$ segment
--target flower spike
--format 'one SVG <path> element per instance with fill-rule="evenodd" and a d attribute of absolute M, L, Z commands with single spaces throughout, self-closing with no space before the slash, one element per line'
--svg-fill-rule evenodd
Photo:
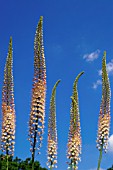
<path fill-rule="evenodd" d="M 56 120 L 56 88 L 58 85 L 60 81 L 59 79 L 54 86 L 53 88 L 51 97 L 50 102 L 50 111 L 49 115 L 48 128 L 48 160 L 47 164 L 50 169 L 55 168 L 53 167 L 58 167 L 56 166 L 57 160 L 57 135 Z"/>
<path fill-rule="evenodd" d="M 4 154 L 8 156 L 8 155 L 13 156 L 14 154 L 15 135 L 15 112 L 14 95 L 14 91 L 13 74 L 13 62 L 12 45 L 12 37 L 10 37 L 9 47 L 8 49 L 8 53 L 5 66 L 4 73 L 4 79 L 2 93 L 2 127 L 1 144 L 1 149 Z"/>
<path fill-rule="evenodd" d="M 78 93 L 77 86 L 78 80 L 84 72 L 81 72 L 76 78 L 74 82 L 73 89 L 72 97 L 71 98 L 72 100 L 70 112 L 70 127 L 68 137 L 68 143 L 67 148 L 68 146 L 67 154 L 67 158 L 72 162 L 68 163 L 69 165 L 68 169 L 69 168 L 76 170 L 77 168 L 78 161 L 80 161 L 81 147 L 81 136 L 80 119 L 79 110 Z"/>
<path fill-rule="evenodd" d="M 41 16 L 39 21 L 38 24 L 36 31 L 34 43 L 34 76 L 33 81 L 32 96 L 31 107 L 29 125 L 29 132 L 28 136 L 29 136 L 28 140 L 30 141 L 31 147 L 30 152 L 31 150 L 32 156 L 32 170 L 33 170 L 35 153 L 36 150 L 39 150 L 42 144 L 44 129 L 45 110 L 45 106 L 46 88 L 46 69 L 44 53 L 43 38 L 43 17 Z"/>
<path fill-rule="evenodd" d="M 106 64 L 106 52 L 104 52 L 104 55 L 102 61 L 102 97 L 101 101 L 99 117 L 98 124 L 98 128 L 97 143 L 97 147 L 100 152 L 100 155 L 98 165 L 98 170 L 99 170 L 102 157 L 102 153 L 104 149 L 105 153 L 107 151 L 108 143 L 109 134 L 110 126 L 110 96 L 111 98 L 110 84 L 107 71 Z"/>

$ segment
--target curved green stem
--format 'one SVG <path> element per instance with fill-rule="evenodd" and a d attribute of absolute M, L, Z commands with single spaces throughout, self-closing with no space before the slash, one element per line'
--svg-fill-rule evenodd
<path fill-rule="evenodd" d="M 102 141 L 101 150 L 100 148 L 100 153 L 98 162 L 98 166 L 97 170 L 100 170 L 100 166 L 102 158 L 103 145 L 103 143 Z"/>

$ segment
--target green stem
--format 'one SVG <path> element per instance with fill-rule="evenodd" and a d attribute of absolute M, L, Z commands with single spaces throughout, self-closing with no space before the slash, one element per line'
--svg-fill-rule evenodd
<path fill-rule="evenodd" d="M 70 166 L 71 170 L 76 170 L 76 164 L 74 162 L 74 168 L 72 164 L 73 164 L 73 160 L 71 160 L 71 165 Z"/>
<path fill-rule="evenodd" d="M 52 170 L 53 161 L 51 161 L 50 170 Z M 52 159 L 52 156 L 51 157 Z"/>
<path fill-rule="evenodd" d="M 9 163 L 8 160 L 9 155 L 8 148 L 7 146 L 6 151 L 6 170 L 8 170 Z M 7 142 L 8 144 L 8 140 L 7 138 Z"/>
<path fill-rule="evenodd" d="M 8 170 L 8 163 L 9 165 L 8 160 L 8 155 L 6 155 L 7 162 L 6 163 L 6 170 Z"/>
<path fill-rule="evenodd" d="M 32 160 L 32 170 L 34 170 L 34 160 Z"/>
<path fill-rule="evenodd" d="M 32 170 L 34 170 L 34 162 L 35 152 L 36 140 L 36 132 L 35 130 L 34 140 L 33 147 L 32 160 Z"/>
<path fill-rule="evenodd" d="M 71 165 L 70 166 L 71 170 L 72 170 L 72 159 L 71 161 Z"/>
<path fill-rule="evenodd" d="M 76 170 L 76 164 L 74 164 L 74 170 Z"/>
<path fill-rule="evenodd" d="M 102 145 L 101 146 L 99 158 L 98 162 L 98 166 L 97 170 L 100 170 L 100 166 L 102 158 L 103 145 L 103 141 L 102 140 Z"/>
<path fill-rule="evenodd" d="M 36 131 L 38 127 L 38 125 L 36 124 L 35 126 L 35 130 L 34 139 L 33 146 L 32 159 L 32 170 L 34 170 L 34 163 L 35 155 L 35 151 L 36 143 L 37 131 Z M 39 123 L 38 122 L 38 117 L 36 121 L 36 123 Z"/>
<path fill-rule="evenodd" d="M 50 166 L 50 170 L 52 170 L 52 166 Z"/>

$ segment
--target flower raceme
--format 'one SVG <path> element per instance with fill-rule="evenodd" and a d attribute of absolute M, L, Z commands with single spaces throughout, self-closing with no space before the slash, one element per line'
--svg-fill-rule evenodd
<path fill-rule="evenodd" d="M 68 163 L 69 165 L 68 169 L 73 168 L 74 170 L 78 168 L 77 167 L 78 161 L 80 161 L 81 147 L 81 136 L 80 119 L 79 110 L 78 95 L 77 86 L 78 80 L 80 77 L 84 72 L 81 72 L 76 78 L 74 82 L 73 88 L 73 92 L 72 97 L 71 96 L 72 102 L 70 112 L 70 127 L 68 137 L 68 141 L 67 148 L 68 146 L 67 153 L 67 158 L 72 162 Z"/>
<path fill-rule="evenodd" d="M 50 102 L 50 111 L 49 115 L 48 130 L 48 154 L 47 152 L 48 156 L 47 158 L 48 160 L 47 164 L 50 169 L 55 168 L 53 167 L 57 168 L 56 163 L 57 165 L 57 135 L 56 120 L 56 98 L 55 100 L 56 96 L 56 88 L 58 85 L 60 81 L 59 79 L 54 86 L 53 88 L 51 97 Z"/>
<path fill-rule="evenodd" d="M 107 150 L 108 142 L 109 135 L 110 123 L 110 95 L 111 97 L 110 89 L 110 85 L 108 76 L 106 68 L 106 54 L 104 51 L 104 55 L 102 63 L 102 99 L 101 103 L 99 116 L 98 127 L 98 132 L 97 143 L 97 147 L 100 151 L 101 147 L 102 146 L 106 153 Z"/>
<path fill-rule="evenodd" d="M 44 129 L 45 110 L 45 106 L 46 88 L 46 69 L 44 53 L 43 38 L 43 17 L 41 16 L 39 21 L 38 24 L 36 31 L 34 43 L 34 74 L 33 83 L 32 94 L 31 107 L 29 123 L 29 132 L 28 136 L 29 136 L 28 140 L 30 141 L 31 146 L 30 150 L 32 154 L 32 170 L 33 168 L 35 153 L 35 151 L 40 149 L 40 148 L 42 144 Z"/>
<path fill-rule="evenodd" d="M 100 108 L 99 118 L 98 122 L 98 126 L 97 143 L 97 147 L 100 152 L 99 160 L 98 162 L 98 166 L 97 170 L 101 169 L 100 168 L 100 165 L 102 157 L 102 153 L 104 149 L 105 152 L 107 152 L 108 144 L 109 133 L 110 127 L 110 99 L 111 93 L 110 88 L 110 84 L 107 71 L 106 64 L 106 52 L 104 52 L 104 54 L 102 62 L 102 98 Z"/>
<path fill-rule="evenodd" d="M 75 165 L 79 164 L 78 163 L 79 160 L 80 162 L 80 158 L 79 156 L 81 153 L 81 141 L 80 130 L 81 132 L 80 127 L 80 122 L 78 122 L 78 124 L 76 128 L 76 132 L 74 129 L 76 127 L 70 126 L 70 131 L 72 131 L 73 135 L 71 135 L 71 137 L 69 141 L 68 142 L 68 158 L 72 160 L 72 164 Z M 71 97 L 73 105 L 75 105 L 77 104 L 73 97 Z M 73 106 L 74 109 L 75 106 Z M 74 122 L 75 123 L 75 119 Z M 75 126 L 77 125 L 73 125 Z"/>
<path fill-rule="evenodd" d="M 12 48 L 12 37 L 10 37 L 9 47 L 8 51 L 8 55 L 6 61 L 4 72 L 4 79 L 2 93 L 2 128 L 1 145 L 1 149 L 3 153 L 7 155 L 12 155 L 12 157 L 14 153 L 15 135 L 15 112 L 14 95 L 14 91 L 13 74 L 12 65 L 13 65 Z"/>

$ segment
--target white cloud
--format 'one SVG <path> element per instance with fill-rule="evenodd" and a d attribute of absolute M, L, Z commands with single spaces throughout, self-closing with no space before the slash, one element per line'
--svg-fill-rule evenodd
<path fill-rule="evenodd" d="M 113 154 L 113 134 L 109 137 L 108 144 L 108 152 L 112 152 Z"/>
<path fill-rule="evenodd" d="M 102 84 L 102 81 L 101 80 L 97 80 L 96 83 L 93 83 L 93 87 L 91 88 L 96 89 L 97 89 L 98 86 Z"/>
<path fill-rule="evenodd" d="M 91 62 L 98 58 L 100 53 L 100 50 L 98 48 L 97 50 L 89 54 L 85 54 L 83 57 L 84 60 L 85 58 L 87 62 Z"/>
<path fill-rule="evenodd" d="M 108 74 L 113 74 L 113 60 L 112 58 L 111 62 L 107 63 L 106 65 Z M 98 73 L 100 75 L 102 75 L 102 70 L 99 70 Z"/>

